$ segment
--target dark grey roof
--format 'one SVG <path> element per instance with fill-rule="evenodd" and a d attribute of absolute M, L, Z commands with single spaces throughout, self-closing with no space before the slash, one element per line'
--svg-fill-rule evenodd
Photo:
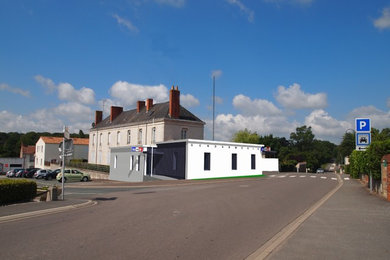
<path fill-rule="evenodd" d="M 119 115 L 110 123 L 110 116 L 107 117 L 94 127 L 93 129 L 111 127 L 129 124 L 134 124 L 144 122 L 149 122 L 153 120 L 174 119 L 169 116 L 169 102 L 161 103 L 154 104 L 150 110 L 146 112 L 146 107 L 143 107 L 138 114 L 136 109 L 124 111 Z M 180 117 L 176 120 L 185 120 L 205 124 L 205 123 L 185 108 L 180 105 Z"/>

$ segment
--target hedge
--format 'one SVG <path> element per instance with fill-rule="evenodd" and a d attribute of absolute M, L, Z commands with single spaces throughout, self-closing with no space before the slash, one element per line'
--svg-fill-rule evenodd
<path fill-rule="evenodd" d="M 32 181 L 24 180 L 20 180 L 2 179 L 0 182 L 0 205 L 10 204 L 15 202 L 30 201 L 36 196 L 37 188 L 36 182 Z"/>
<path fill-rule="evenodd" d="M 110 169 L 110 167 L 106 165 L 92 164 L 87 163 L 80 160 L 74 159 L 75 160 L 70 160 L 70 161 L 66 166 L 78 168 L 82 169 L 86 169 L 96 171 L 104 172 L 109 173 Z"/>

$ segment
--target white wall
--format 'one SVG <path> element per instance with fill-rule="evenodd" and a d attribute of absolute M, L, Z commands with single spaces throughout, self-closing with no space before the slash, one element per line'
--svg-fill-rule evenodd
<path fill-rule="evenodd" d="M 188 140 L 187 151 L 186 179 L 196 179 L 220 177 L 247 176 L 254 175 L 261 175 L 264 169 L 268 164 L 264 164 L 265 159 L 261 157 L 261 147 L 264 145 L 258 145 L 234 143 L 196 140 Z M 210 152 L 210 171 L 204 170 L 204 153 Z M 232 170 L 232 154 L 237 153 L 237 170 Z M 251 170 L 251 155 L 255 153 L 256 163 L 256 168 Z"/>

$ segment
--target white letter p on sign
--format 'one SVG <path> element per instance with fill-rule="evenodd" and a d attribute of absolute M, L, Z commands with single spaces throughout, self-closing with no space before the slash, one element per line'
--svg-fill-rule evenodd
<path fill-rule="evenodd" d="M 365 121 L 361 121 L 358 123 L 360 123 L 359 127 L 360 129 L 364 129 L 364 127 L 365 127 L 367 123 Z"/>

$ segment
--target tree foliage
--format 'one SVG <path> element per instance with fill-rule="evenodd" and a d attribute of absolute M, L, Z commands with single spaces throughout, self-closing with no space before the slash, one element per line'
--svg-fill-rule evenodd
<path fill-rule="evenodd" d="M 259 136 L 256 132 L 252 133 L 246 129 L 238 132 L 234 135 L 233 141 L 237 142 L 261 144 L 271 147 L 272 150 L 276 152 L 276 155 L 279 159 L 281 171 L 294 171 L 297 163 L 300 162 L 306 161 L 309 168 L 314 171 L 326 163 L 332 162 L 337 155 L 336 145 L 328 141 L 316 140 L 311 128 L 312 127 L 303 126 L 296 128 L 296 131 L 290 134 L 290 140 L 288 140 L 284 137 L 274 137 L 272 134 L 263 136 Z"/>
<path fill-rule="evenodd" d="M 59 133 L 39 132 L 41 133 L 33 132 L 24 133 L 10 132 L 8 133 L 0 132 L 0 157 L 19 157 L 20 153 L 20 149 L 22 144 L 25 146 L 30 145 L 35 145 L 38 140 L 41 136 L 45 136 L 62 137 L 64 133 Z M 80 130 L 79 134 L 71 134 L 71 137 L 74 138 L 80 137 L 81 138 L 85 138 L 89 137 Z"/>

